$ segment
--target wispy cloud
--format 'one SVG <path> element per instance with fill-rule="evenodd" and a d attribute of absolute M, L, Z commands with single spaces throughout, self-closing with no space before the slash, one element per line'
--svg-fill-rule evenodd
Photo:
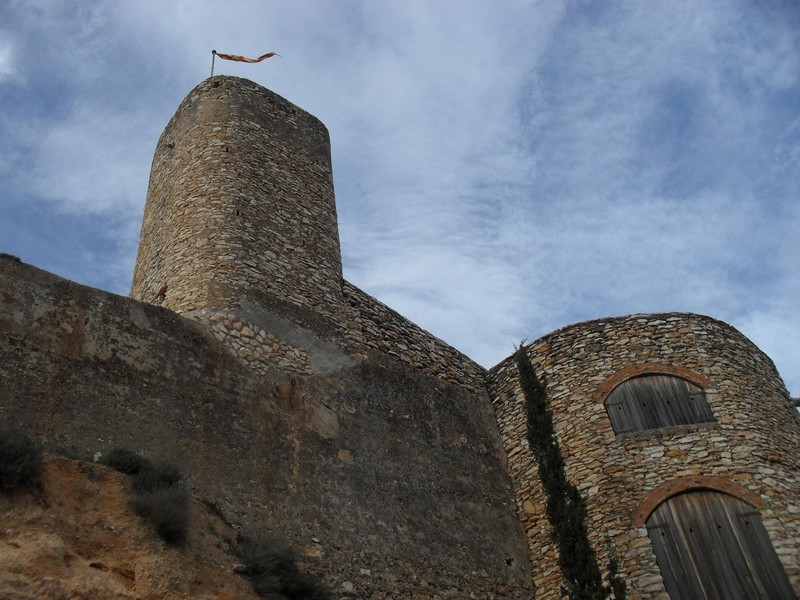
<path fill-rule="evenodd" d="M 133 219 L 137 218 L 146 189 L 153 149 L 152 140 L 159 135 L 161 127 L 154 124 L 148 114 L 129 109 L 122 115 L 111 107 L 102 107 L 94 100 L 76 108 L 60 122 L 51 124 L 42 134 L 38 143 L 31 143 L 33 167 L 25 176 L 31 176 L 28 189 L 37 195 L 57 203 L 59 209 L 68 212 L 92 212 L 126 214 Z"/>
<path fill-rule="evenodd" d="M 4 31 L 0 37 L 0 85 L 6 82 L 14 77 L 16 73 L 13 64 L 14 55 L 12 43 L 8 40 L 1 39 L 7 36 Z"/>

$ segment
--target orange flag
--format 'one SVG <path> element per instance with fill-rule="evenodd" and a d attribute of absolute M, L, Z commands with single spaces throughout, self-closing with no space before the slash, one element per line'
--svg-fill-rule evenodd
<path fill-rule="evenodd" d="M 251 63 L 257 63 L 274 56 L 281 56 L 275 52 L 270 52 L 256 58 L 249 58 L 244 56 L 228 54 L 218 53 L 214 50 L 213 53 L 221 59 L 235 61 Z"/>

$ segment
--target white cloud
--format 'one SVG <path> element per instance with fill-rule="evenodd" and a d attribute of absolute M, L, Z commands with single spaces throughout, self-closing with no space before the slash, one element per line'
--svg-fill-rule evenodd
<path fill-rule="evenodd" d="M 732 323 L 736 327 L 769 356 L 778 362 L 778 369 L 790 392 L 793 397 L 800 397 L 800 371 L 797 366 L 800 365 L 800 345 L 796 334 L 800 331 L 800 316 L 798 312 L 796 303 L 788 305 L 779 302 L 777 306 L 771 306 L 767 308 L 746 313 Z M 799 293 L 794 297 L 800 297 Z"/>
<path fill-rule="evenodd" d="M 152 123 L 149 115 L 131 111 L 119 114 L 110 107 L 99 108 L 95 101 L 78 107 L 64 120 L 50 124 L 39 142 L 29 141 L 35 149 L 29 189 L 41 197 L 58 203 L 60 210 L 121 213 L 136 218 L 145 197 L 150 163 L 160 127 Z"/>
<path fill-rule="evenodd" d="M 3 40 L 8 34 L 5 32 L 0 31 L 0 85 L 13 80 L 17 78 L 17 72 L 14 63 L 15 56 L 14 47 L 10 39 Z"/>

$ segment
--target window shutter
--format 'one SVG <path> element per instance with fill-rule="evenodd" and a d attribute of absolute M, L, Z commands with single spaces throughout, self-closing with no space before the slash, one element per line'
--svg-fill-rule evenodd
<path fill-rule="evenodd" d="M 665 427 L 715 421 L 713 415 L 702 390 L 695 385 L 678 377 L 666 375 L 645 375 L 625 381 L 612 391 L 606 402 L 606 408 L 614 430 L 617 434 L 656 429 Z"/>

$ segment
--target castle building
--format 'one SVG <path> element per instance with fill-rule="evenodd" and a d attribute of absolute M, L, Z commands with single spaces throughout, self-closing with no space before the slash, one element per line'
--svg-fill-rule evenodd
<path fill-rule="evenodd" d="M 304 567 L 320 575 L 341 598 L 562 598 L 568 590 L 547 512 L 548 498 L 526 437 L 529 425 L 518 366 L 511 356 L 489 371 L 343 279 L 328 134 L 322 122 L 272 92 L 245 79 L 218 75 L 191 90 L 162 134 L 155 151 L 130 299 L 71 283 L 5 256 L 0 262 L 0 419 L 27 425 L 49 444 L 92 453 L 122 446 L 174 461 L 188 474 L 192 493 L 218 507 L 231 522 L 282 532 L 303 554 Z M 523 350 L 544 386 L 565 473 L 585 501 L 588 540 L 603 576 L 614 561 L 629 598 L 795 598 L 800 592 L 800 419 L 771 360 L 734 328 L 706 316 L 672 313 L 603 319 L 567 326 L 527 345 Z"/>

